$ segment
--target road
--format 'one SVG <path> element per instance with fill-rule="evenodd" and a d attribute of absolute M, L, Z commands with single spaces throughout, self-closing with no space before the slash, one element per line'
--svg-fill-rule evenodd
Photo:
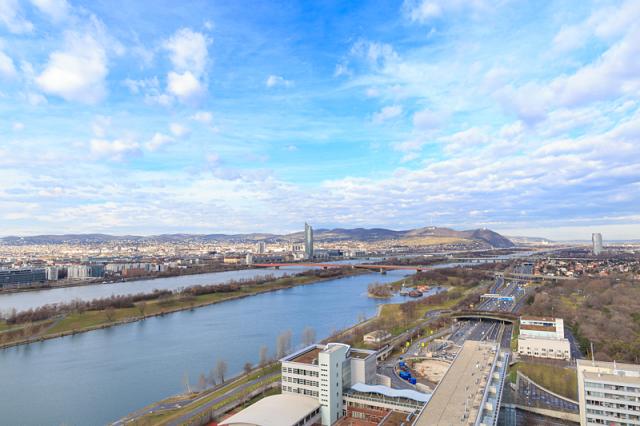
<path fill-rule="evenodd" d="M 580 412 L 578 404 L 569 402 L 563 399 L 557 397 L 547 392 L 532 382 L 521 377 L 521 378 L 518 382 L 519 385 L 516 392 L 516 400 L 517 404 L 548 409 L 576 413 Z"/>
<path fill-rule="evenodd" d="M 173 426 L 178 426 L 195 416 L 207 411 L 212 407 L 243 392 L 247 389 L 263 381 L 267 382 L 282 373 L 277 371 L 255 379 L 233 388 L 221 396 L 213 399 L 202 405 L 189 411 L 183 415 L 167 424 Z M 207 398 L 210 395 L 203 396 L 194 398 L 173 403 L 160 403 L 154 406 L 150 409 L 146 408 L 137 411 L 124 418 L 113 423 L 112 426 L 123 426 L 147 414 L 162 411 L 179 409 L 198 400 Z"/>

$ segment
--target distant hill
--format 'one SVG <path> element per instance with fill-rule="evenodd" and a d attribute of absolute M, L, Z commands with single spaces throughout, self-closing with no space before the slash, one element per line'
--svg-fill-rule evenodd
<path fill-rule="evenodd" d="M 546 244 L 555 243 L 555 241 L 549 239 L 538 237 L 515 236 L 509 236 L 505 238 L 508 238 L 513 242 L 517 244 Z"/>
<path fill-rule="evenodd" d="M 150 236 L 137 236 L 133 235 L 117 236 L 102 234 L 85 234 L 43 235 L 23 237 L 11 236 L 0 238 L 0 242 L 9 245 L 32 244 L 58 244 L 62 243 L 81 244 L 102 243 L 118 241 L 129 242 L 185 242 L 189 241 L 200 242 L 251 242 L 264 241 L 268 242 L 297 241 L 302 241 L 304 237 L 303 231 L 284 235 L 265 233 L 237 234 L 165 234 Z M 448 228 L 434 227 L 420 228 L 400 231 L 378 228 L 362 228 L 346 229 L 342 228 L 314 230 L 314 237 L 316 241 L 326 242 L 353 241 L 372 242 L 390 240 L 416 240 L 424 239 L 435 240 L 439 238 L 460 239 L 481 242 L 496 248 L 506 248 L 513 247 L 514 243 L 509 239 L 489 229 L 478 229 L 459 231 Z"/>

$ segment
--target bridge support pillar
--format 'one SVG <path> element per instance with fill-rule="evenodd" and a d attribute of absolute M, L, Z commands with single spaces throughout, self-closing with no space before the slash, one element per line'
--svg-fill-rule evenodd
<path fill-rule="evenodd" d="M 327 266 L 323 266 L 322 268 L 323 270 L 327 270 L 329 268 Z"/>
<path fill-rule="evenodd" d="M 275 269 L 278 270 L 280 269 L 280 266 L 275 266 Z"/>
<path fill-rule="evenodd" d="M 379 272 L 384 275 L 385 274 L 387 273 L 385 269 L 384 268 L 380 268 Z"/>
<path fill-rule="evenodd" d="M 419 268 L 415 270 L 418 272 L 422 272 L 423 270 Z"/>

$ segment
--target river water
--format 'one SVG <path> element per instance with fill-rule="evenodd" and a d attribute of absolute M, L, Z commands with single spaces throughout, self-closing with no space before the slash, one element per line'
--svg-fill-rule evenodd
<path fill-rule="evenodd" d="M 272 356 L 277 335 L 286 330 L 292 330 L 294 347 L 300 346 L 301 334 L 305 326 L 313 327 L 321 340 L 335 330 L 345 328 L 355 323 L 360 315 L 374 316 L 379 304 L 401 301 L 400 296 L 382 301 L 366 297 L 367 286 L 373 282 L 390 282 L 400 279 L 406 272 L 395 271 L 384 275 L 373 273 L 342 278 L 253 296 L 101 330 L 0 350 L 0 425 L 104 425 L 159 399 L 184 391 L 183 378 L 186 373 L 195 384 L 199 374 L 210 372 L 218 359 L 227 361 L 230 375 L 240 373 L 245 362 L 257 363 L 261 345 L 267 345 Z M 192 283 L 196 275 L 177 278 Z M 155 279 L 151 288 L 159 288 Z M 198 276 L 206 282 L 212 282 L 207 278 Z M 185 286 L 185 281 L 173 285 Z"/>

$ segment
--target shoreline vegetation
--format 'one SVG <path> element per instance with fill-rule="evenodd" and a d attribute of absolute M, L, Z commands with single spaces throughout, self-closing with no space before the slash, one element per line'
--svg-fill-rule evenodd
<path fill-rule="evenodd" d="M 365 271 L 349 268 L 322 270 L 309 270 L 293 275 L 286 275 L 278 278 L 268 275 L 247 280 L 239 280 L 221 284 L 191 286 L 173 291 L 165 290 L 106 298 L 52 305 L 48 305 L 35 309 L 19 312 L 12 311 L 7 318 L 0 321 L 0 349 L 42 341 L 144 320 L 148 318 L 201 307 L 263 293 L 344 277 L 365 273 Z"/>

